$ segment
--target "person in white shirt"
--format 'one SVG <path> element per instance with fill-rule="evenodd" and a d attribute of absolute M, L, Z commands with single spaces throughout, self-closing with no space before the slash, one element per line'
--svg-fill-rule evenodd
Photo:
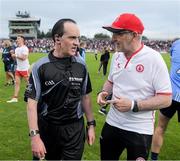
<path fill-rule="evenodd" d="M 101 133 L 100 142 L 101 160 L 119 160 L 119 157 L 125 148 L 127 151 L 127 160 L 147 160 L 148 158 L 150 148 L 154 129 L 154 110 L 163 108 L 168 106 L 171 104 L 172 92 L 169 76 L 166 64 L 160 54 L 154 50 L 144 45 L 141 41 L 141 39 L 144 28 L 142 21 L 135 15 L 130 13 L 124 13 L 117 17 L 115 21 L 109 26 L 102 27 L 113 33 L 112 40 L 115 44 L 117 53 L 113 54 L 109 76 L 103 87 L 103 90 L 98 94 L 97 103 L 102 106 L 110 102 L 110 108 L 103 128 Z M 109 102 L 104 99 L 111 93 L 113 93 L 112 98 Z"/>
<path fill-rule="evenodd" d="M 12 57 L 16 59 L 17 63 L 17 67 L 15 73 L 15 89 L 13 97 L 11 100 L 7 101 L 7 103 L 11 103 L 18 102 L 18 96 L 20 89 L 21 77 L 22 79 L 23 77 L 27 84 L 28 82 L 29 75 L 28 73 L 29 67 L 30 67 L 28 58 L 29 52 L 29 51 L 26 45 L 25 44 L 25 40 L 24 36 L 20 35 L 19 36 L 18 34 L 17 39 L 16 41 L 18 46 L 15 50 L 15 53 L 11 55 Z"/>

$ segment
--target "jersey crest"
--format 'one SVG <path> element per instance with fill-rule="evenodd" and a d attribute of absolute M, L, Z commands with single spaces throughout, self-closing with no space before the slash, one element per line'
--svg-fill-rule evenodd
<path fill-rule="evenodd" d="M 144 66 L 142 64 L 138 64 L 136 67 L 136 71 L 139 72 L 143 72 L 144 70 Z"/>

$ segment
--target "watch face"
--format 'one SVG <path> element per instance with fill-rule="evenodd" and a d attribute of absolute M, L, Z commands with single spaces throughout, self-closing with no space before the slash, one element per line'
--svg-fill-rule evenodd
<path fill-rule="evenodd" d="M 32 137 L 34 134 L 35 136 L 35 131 L 34 130 L 32 131 L 31 132 Z"/>
<path fill-rule="evenodd" d="M 137 106 L 136 105 L 133 109 L 133 112 L 138 112 L 139 110 Z"/>
<path fill-rule="evenodd" d="M 134 112 L 138 112 L 138 108 L 134 108 L 133 111 Z"/>
<path fill-rule="evenodd" d="M 38 133 L 39 135 L 39 131 L 37 130 L 31 130 L 30 133 L 31 138 L 32 137 L 37 135 Z"/>
<path fill-rule="evenodd" d="M 138 112 L 139 110 L 137 103 L 137 101 L 134 101 L 134 107 L 132 111 L 134 112 Z"/>

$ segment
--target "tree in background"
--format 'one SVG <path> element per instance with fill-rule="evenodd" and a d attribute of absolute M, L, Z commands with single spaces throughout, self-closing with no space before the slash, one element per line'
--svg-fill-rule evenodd
<path fill-rule="evenodd" d="M 48 32 L 44 33 L 46 32 L 38 30 L 37 38 L 41 39 L 42 38 L 51 38 L 51 29 L 49 29 Z"/>
<path fill-rule="evenodd" d="M 109 41 L 110 37 L 110 36 L 106 34 L 100 33 L 98 33 L 94 35 L 94 39 L 108 39 Z"/>

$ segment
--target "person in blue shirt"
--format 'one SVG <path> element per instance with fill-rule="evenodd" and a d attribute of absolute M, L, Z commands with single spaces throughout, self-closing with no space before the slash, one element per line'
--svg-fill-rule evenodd
<path fill-rule="evenodd" d="M 178 40 L 175 40 L 171 47 L 170 51 L 171 61 L 170 77 L 171 81 L 173 97 L 172 98 L 172 104 L 168 107 L 160 110 L 159 114 L 158 123 L 158 124 L 155 130 L 152 143 L 151 156 L 151 160 L 158 160 L 158 156 L 160 152 L 160 150 L 163 144 L 163 140 L 165 132 L 167 128 L 169 122 L 176 112 L 177 110 L 178 118 L 178 122 L 180 122 L 180 39 L 176 39 Z"/>
<path fill-rule="evenodd" d="M 85 42 L 81 42 L 80 44 L 79 53 L 82 58 L 84 61 L 85 63 L 85 61 L 86 57 L 85 59 L 86 55 L 85 46 L 86 46 Z"/>

